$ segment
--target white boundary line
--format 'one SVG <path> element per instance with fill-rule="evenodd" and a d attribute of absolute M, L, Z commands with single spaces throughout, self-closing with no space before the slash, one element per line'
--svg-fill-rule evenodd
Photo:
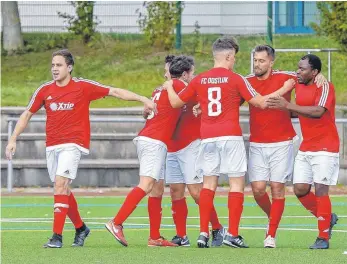
<path fill-rule="evenodd" d="M 0 222 L 5 222 L 26 221 L 30 221 L 49 220 L 53 220 L 53 218 L 1 218 Z M 109 216 L 111 217 L 86 217 L 82 219 L 84 220 L 109 220 L 113 218 L 113 216 Z M 282 218 L 292 219 L 297 218 L 315 218 L 314 216 L 308 215 L 306 216 L 282 216 Z M 264 216 L 243 216 L 242 219 L 268 219 L 268 217 Z M 131 216 L 127 219 L 149 219 L 148 216 Z M 196 216 L 192 217 L 187 217 L 187 219 L 200 219 L 200 217 L 199 216 Z M 163 216 L 162 219 L 172 219 L 172 216 Z M 339 218 L 347 218 L 347 215 L 338 215 Z M 228 217 L 224 216 L 223 217 L 219 216 L 219 219 L 228 219 Z"/>

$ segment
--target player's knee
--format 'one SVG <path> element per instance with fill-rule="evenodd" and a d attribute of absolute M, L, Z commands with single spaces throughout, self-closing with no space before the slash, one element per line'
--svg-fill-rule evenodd
<path fill-rule="evenodd" d="M 307 186 L 307 184 L 294 184 L 294 191 L 295 195 L 299 198 L 304 196 L 308 194 L 310 191 L 310 185 Z"/>
<path fill-rule="evenodd" d="M 179 184 L 171 184 L 170 187 L 170 195 L 172 200 L 180 200 L 184 198 L 185 197 L 184 192 L 185 194 L 185 188 Z"/>
<path fill-rule="evenodd" d="M 200 195 L 201 187 L 200 183 L 198 186 L 194 184 L 195 185 L 188 185 L 188 189 L 191 196 L 195 201 L 197 203 L 198 203 Z"/>
<path fill-rule="evenodd" d="M 60 176 L 56 176 L 54 184 L 54 194 L 57 195 L 68 195 L 69 193 L 69 185 L 70 179 Z"/>
<path fill-rule="evenodd" d="M 252 187 L 253 194 L 255 198 L 264 196 L 266 192 L 266 188 L 262 188 Z"/>
<path fill-rule="evenodd" d="M 285 194 L 285 188 L 284 184 L 280 183 L 271 183 L 271 190 L 272 198 L 278 199 L 283 198 L 284 198 Z"/>
<path fill-rule="evenodd" d="M 329 186 L 327 185 L 321 184 L 317 184 L 316 182 L 315 187 L 315 195 L 319 197 L 323 196 L 327 196 L 329 193 Z"/>
<path fill-rule="evenodd" d="M 138 186 L 140 188 L 147 194 L 151 192 L 153 188 L 155 183 L 156 183 L 156 180 L 153 178 L 145 176 L 140 176 L 140 182 Z"/>

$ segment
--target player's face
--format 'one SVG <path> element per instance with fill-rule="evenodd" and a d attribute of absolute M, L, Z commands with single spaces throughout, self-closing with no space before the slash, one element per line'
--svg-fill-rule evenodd
<path fill-rule="evenodd" d="M 185 80 L 188 84 L 194 77 L 194 74 L 195 68 L 193 65 L 191 69 L 189 72 L 185 72 L 184 71 L 183 76 L 184 82 Z"/>
<path fill-rule="evenodd" d="M 268 55 L 266 51 L 262 51 L 260 52 L 255 52 L 254 54 L 253 69 L 255 76 L 259 77 L 264 75 L 270 71 L 273 65 L 273 61 L 272 57 Z"/>
<path fill-rule="evenodd" d="M 229 52 L 226 58 L 228 63 L 228 68 L 231 70 L 233 70 L 236 59 L 235 58 L 235 50 L 231 50 L 233 51 L 230 51 L 230 54 Z"/>
<path fill-rule="evenodd" d="M 303 60 L 300 60 L 298 64 L 298 68 L 297 72 L 298 82 L 302 84 L 307 84 L 313 80 L 315 76 L 316 70 L 312 70 L 311 66 L 308 61 L 307 59 Z"/>
<path fill-rule="evenodd" d="M 65 79 L 69 76 L 70 76 L 71 66 L 69 66 L 67 65 L 64 57 L 59 55 L 52 58 L 52 63 L 51 68 L 52 76 L 54 81 L 61 81 Z"/>
<path fill-rule="evenodd" d="M 164 78 L 168 80 L 168 79 L 172 79 L 171 78 L 169 70 L 169 65 L 170 67 L 169 63 L 166 63 L 164 67 L 164 73 L 165 71 Z"/>

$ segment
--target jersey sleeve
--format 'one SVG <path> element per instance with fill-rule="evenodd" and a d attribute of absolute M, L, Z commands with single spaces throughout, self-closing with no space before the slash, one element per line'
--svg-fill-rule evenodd
<path fill-rule="evenodd" d="M 27 110 L 32 113 L 36 113 L 44 104 L 44 94 L 43 96 L 44 91 L 43 91 L 42 87 L 39 87 L 34 93 L 31 98 L 27 107 Z"/>
<path fill-rule="evenodd" d="M 315 101 L 315 105 L 323 107 L 327 109 L 331 109 L 335 100 L 335 94 L 333 85 L 330 83 L 325 83 L 322 88 L 318 88 L 317 91 Z"/>
<path fill-rule="evenodd" d="M 178 95 L 181 100 L 186 103 L 190 101 L 191 99 L 195 99 L 196 97 L 196 93 L 195 86 L 196 88 L 196 83 L 194 80 L 190 82 L 187 87 L 186 87 L 179 92 Z"/>
<path fill-rule="evenodd" d="M 237 85 L 238 90 L 242 98 L 246 100 L 247 101 L 251 100 L 251 99 L 257 95 L 257 93 L 251 85 L 247 79 L 242 76 L 239 75 L 240 78 L 239 79 Z"/>
<path fill-rule="evenodd" d="M 84 80 L 83 78 L 84 86 L 84 92 L 87 97 L 88 97 L 89 101 L 91 101 L 99 99 L 104 97 L 108 95 L 111 87 L 104 85 L 101 84 L 97 82 L 89 80 Z"/>

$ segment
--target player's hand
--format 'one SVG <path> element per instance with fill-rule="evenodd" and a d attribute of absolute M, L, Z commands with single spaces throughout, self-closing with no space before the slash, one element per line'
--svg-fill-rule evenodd
<path fill-rule="evenodd" d="M 198 104 L 193 106 L 193 113 L 196 118 L 198 116 L 202 113 L 199 102 Z"/>
<path fill-rule="evenodd" d="M 173 87 L 173 81 L 171 80 L 169 80 L 165 82 L 164 83 L 162 86 L 163 89 L 166 90 Z"/>
<path fill-rule="evenodd" d="M 288 79 L 290 80 L 285 81 L 284 85 L 282 86 L 284 86 L 286 91 L 288 92 L 292 90 L 295 86 L 296 82 L 296 80 L 292 79 Z"/>
<path fill-rule="evenodd" d="M 315 82 L 318 88 L 324 87 L 323 86 L 324 84 L 328 84 L 328 81 L 323 74 L 319 73 L 315 78 L 314 80 L 314 84 Z"/>
<path fill-rule="evenodd" d="M 286 99 L 280 96 L 278 97 L 271 97 L 266 100 L 267 105 L 269 108 L 273 108 L 277 109 L 286 110 L 289 103 Z"/>
<path fill-rule="evenodd" d="M 16 146 L 16 142 L 14 141 L 10 141 L 7 146 L 5 152 L 6 154 L 6 158 L 9 160 L 11 160 L 13 155 L 15 154 Z"/>
<path fill-rule="evenodd" d="M 145 119 L 149 118 L 148 117 L 152 112 L 153 111 L 144 108 L 143 113 L 143 118 Z"/>
<path fill-rule="evenodd" d="M 151 100 L 147 98 L 148 100 L 147 99 L 144 103 L 144 112 L 147 112 L 157 114 L 157 107 L 156 103 L 155 103 Z"/>

